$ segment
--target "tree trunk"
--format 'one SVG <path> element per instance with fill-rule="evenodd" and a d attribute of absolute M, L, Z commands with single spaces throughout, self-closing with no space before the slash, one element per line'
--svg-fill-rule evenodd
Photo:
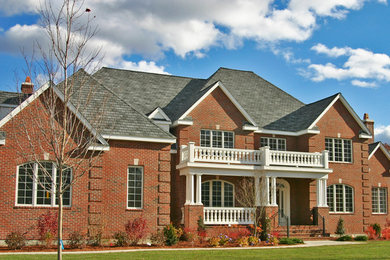
<path fill-rule="evenodd" d="M 62 169 L 60 169 L 59 172 L 59 181 L 57 189 L 58 204 L 58 242 L 57 249 L 58 253 L 57 254 L 57 258 L 58 260 L 62 260 L 62 243 L 61 245 L 62 239 L 62 220 L 63 210 L 62 191 Z"/>

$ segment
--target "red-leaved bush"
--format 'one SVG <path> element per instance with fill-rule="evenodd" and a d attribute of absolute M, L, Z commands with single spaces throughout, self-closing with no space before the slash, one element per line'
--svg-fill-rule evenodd
<path fill-rule="evenodd" d="M 365 233 L 369 236 L 367 237 L 371 240 L 375 240 L 378 239 L 379 236 L 373 226 L 372 227 L 371 225 L 367 227 L 365 231 Z"/>
<path fill-rule="evenodd" d="M 129 242 L 131 245 L 135 245 L 142 239 L 146 236 L 146 221 L 142 216 L 138 218 L 137 218 L 132 221 L 129 220 L 127 224 L 126 223 L 125 228 L 128 238 Z"/>
<path fill-rule="evenodd" d="M 387 227 L 383 229 L 382 232 L 382 238 L 386 240 L 390 240 L 390 227 Z"/>
<path fill-rule="evenodd" d="M 53 214 L 49 211 L 45 214 L 39 215 L 37 227 L 38 229 L 38 233 L 42 242 L 44 243 L 45 247 L 50 247 L 52 244 L 52 242 L 55 237 L 57 233 L 58 226 L 57 217 L 57 213 Z"/>
<path fill-rule="evenodd" d="M 241 228 L 239 229 L 238 229 L 234 231 L 229 232 L 228 236 L 234 240 L 236 240 L 242 237 L 246 237 L 251 235 L 251 233 L 246 227 L 245 229 Z"/>

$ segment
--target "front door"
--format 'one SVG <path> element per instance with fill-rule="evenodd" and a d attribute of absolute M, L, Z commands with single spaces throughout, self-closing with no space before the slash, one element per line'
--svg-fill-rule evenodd
<path fill-rule="evenodd" d="M 280 179 L 277 180 L 276 189 L 276 196 L 278 207 L 278 221 L 280 226 L 285 226 L 287 225 L 287 221 L 290 221 L 290 193 L 289 184 L 286 180 Z"/>

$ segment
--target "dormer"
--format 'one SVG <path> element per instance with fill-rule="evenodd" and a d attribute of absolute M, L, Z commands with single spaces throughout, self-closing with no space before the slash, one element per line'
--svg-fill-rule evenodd
<path fill-rule="evenodd" d="M 160 107 L 157 107 L 153 112 L 148 115 L 148 118 L 152 120 L 155 124 L 159 126 L 167 132 L 169 132 L 169 129 L 171 124 L 171 120 L 169 118 L 165 113 Z"/>

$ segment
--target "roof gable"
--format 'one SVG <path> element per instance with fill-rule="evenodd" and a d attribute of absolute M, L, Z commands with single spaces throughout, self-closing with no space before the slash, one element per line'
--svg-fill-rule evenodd
<path fill-rule="evenodd" d="M 368 159 L 371 159 L 374 154 L 379 150 L 381 150 L 388 159 L 390 162 L 390 153 L 383 144 L 384 143 L 378 142 L 374 143 L 369 145 L 369 155 Z"/>
<path fill-rule="evenodd" d="M 208 96 L 217 88 L 219 87 L 223 92 L 229 99 L 245 118 L 248 122 L 254 126 L 257 126 L 256 122 L 255 122 L 245 110 L 239 103 L 226 88 L 222 83 L 223 82 L 219 81 L 215 83 L 195 102 L 195 103 L 180 116 L 179 120 L 183 120 Z"/>

